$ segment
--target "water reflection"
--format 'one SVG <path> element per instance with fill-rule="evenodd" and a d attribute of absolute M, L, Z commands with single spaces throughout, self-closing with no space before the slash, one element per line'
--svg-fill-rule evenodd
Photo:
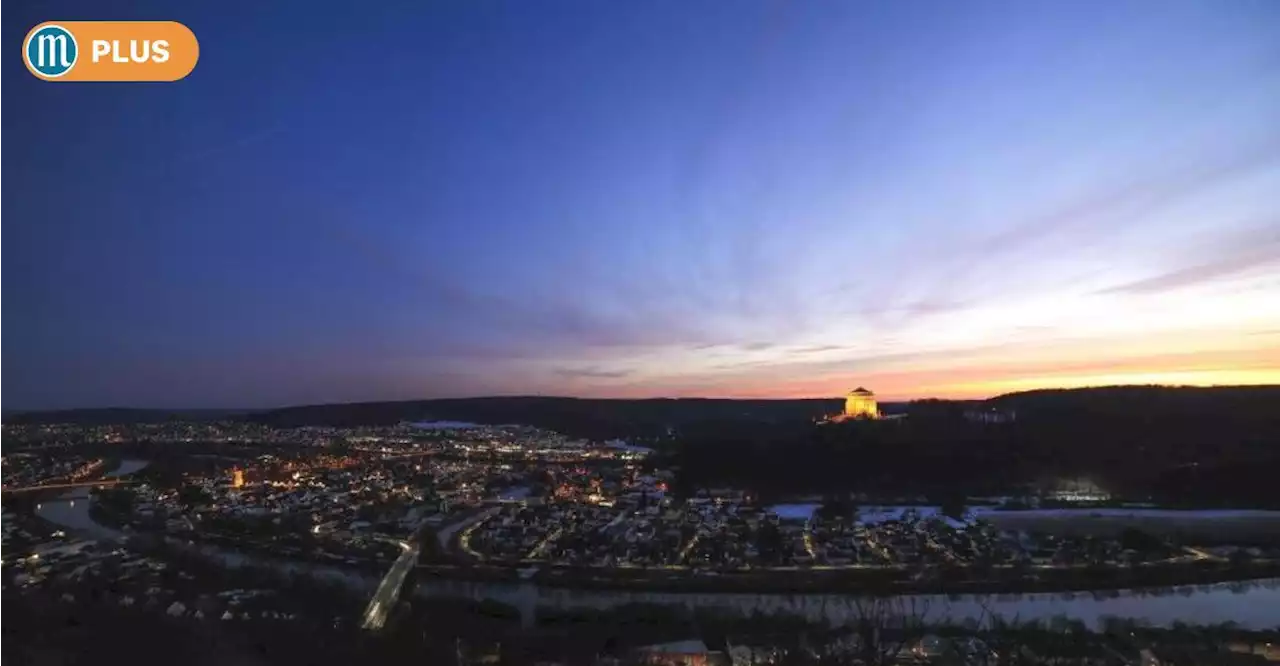
<path fill-rule="evenodd" d="M 146 467 L 150 462 L 146 460 L 131 459 L 127 459 L 122 461 L 115 470 L 105 475 L 106 478 L 118 478 L 132 474 Z"/>

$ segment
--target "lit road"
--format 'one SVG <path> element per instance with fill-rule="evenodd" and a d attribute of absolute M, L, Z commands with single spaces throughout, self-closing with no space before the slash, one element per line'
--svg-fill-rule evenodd
<path fill-rule="evenodd" d="M 397 453 L 394 455 L 389 455 L 394 451 L 374 448 L 370 448 L 352 447 L 352 451 L 363 453 L 379 454 L 381 460 L 385 461 L 421 457 L 433 456 L 439 453 L 436 451 L 419 451 L 408 453 Z"/>
<path fill-rule="evenodd" d="M 1222 562 L 1226 561 L 1226 558 L 1214 555 L 1190 546 L 1184 546 L 1183 550 L 1191 556 L 1194 560 L 1201 561 L 1208 560 L 1218 562 Z"/>
<path fill-rule="evenodd" d="M 554 540 L 560 537 L 564 529 L 557 528 L 539 543 L 535 547 L 525 558 L 527 560 L 534 560 L 538 559 Z"/>
<path fill-rule="evenodd" d="M 384 626 L 391 611 L 395 606 L 401 593 L 405 578 L 417 562 L 420 550 L 420 543 L 399 542 L 404 551 L 393 564 L 379 585 L 364 613 L 361 627 L 367 630 L 377 631 Z"/>
<path fill-rule="evenodd" d="M 695 533 L 693 537 L 684 546 L 679 552 L 675 564 L 682 564 L 687 558 L 690 553 L 696 546 L 700 540 L 701 533 Z"/>
<path fill-rule="evenodd" d="M 473 531 L 484 522 L 501 510 L 501 507 L 496 506 L 490 508 L 467 519 L 459 522 L 439 531 L 438 535 L 442 549 L 447 548 L 449 540 L 453 534 L 461 530 L 458 547 L 467 555 L 478 560 L 484 560 L 484 556 L 470 547 L 470 537 Z"/>
<path fill-rule="evenodd" d="M 101 487 L 137 483 L 136 481 L 103 479 L 103 480 L 48 484 L 3 489 L 3 493 L 16 493 L 55 489 L 72 489 L 84 487 Z"/>

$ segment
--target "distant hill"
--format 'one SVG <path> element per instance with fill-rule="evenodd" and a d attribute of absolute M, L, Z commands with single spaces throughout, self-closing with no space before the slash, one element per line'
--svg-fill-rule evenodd
<path fill-rule="evenodd" d="M 89 424 L 153 423 L 184 420 L 245 420 L 280 427 L 312 425 L 349 426 L 394 424 L 403 421 L 432 420 L 464 421 L 485 424 L 524 424 L 556 430 L 577 436 L 598 437 L 660 436 L 693 423 L 742 422 L 777 423 L 807 421 L 842 410 L 843 399 L 748 400 L 701 398 L 661 399 L 588 399 L 564 397 L 513 396 L 308 405 L 266 410 L 168 410 L 115 408 L 5 413 L 5 423 L 66 423 Z M 1280 386 L 1210 387 L 1115 386 L 1094 388 L 1038 390 L 1005 394 L 983 401 L 920 400 L 909 403 L 881 403 L 883 412 L 906 412 L 913 415 L 958 415 L 968 408 L 987 406 L 1018 411 L 1020 420 L 1120 421 L 1212 419 L 1275 421 L 1280 418 Z"/>
<path fill-rule="evenodd" d="M 58 423 L 88 425 L 110 425 L 140 423 L 161 423 L 179 421 L 238 420 L 250 414 L 251 410 L 200 409 L 167 410 L 136 408 L 87 408 L 80 409 L 33 411 L 13 411 L 4 413 L 2 422 L 14 424 L 51 424 Z"/>
<path fill-rule="evenodd" d="M 474 398 L 300 406 L 258 413 L 250 417 L 255 422 L 277 426 L 322 425 L 345 426 L 391 424 L 407 420 L 445 420 L 492 424 L 522 424 L 555 430 L 577 436 L 596 437 L 661 436 L 670 428 L 678 428 L 693 422 L 722 421 L 748 421 L 771 422 L 810 420 L 842 409 L 842 399 L 773 400 L 691 399 L 588 399 L 557 397 L 487 397 Z"/>
<path fill-rule="evenodd" d="M 221 420 L 244 420 L 277 427 L 320 426 L 374 426 L 426 420 L 462 421 L 483 424 L 520 424 L 556 430 L 573 436 L 604 437 L 660 436 L 693 422 L 760 422 L 807 421 L 841 410 L 842 399 L 770 400 L 695 399 L 584 399 L 564 397 L 480 397 L 468 398 L 308 405 L 266 410 L 170 410 L 115 408 L 17 412 L 4 414 L 4 423 L 25 424 L 71 423 L 85 425 Z"/>
<path fill-rule="evenodd" d="M 1275 421 L 1280 420 L 1280 385 L 1202 387 L 1180 386 L 1145 386 L 1126 385 L 1075 389 L 1045 389 L 1004 394 L 985 401 L 986 405 L 1015 410 L 1023 417 L 1051 420 L 1061 418 L 1078 418 L 1085 416 L 1107 420 L 1152 419 L 1224 418 Z"/>
<path fill-rule="evenodd" d="M 1222 418 L 1275 420 L 1280 417 L 1280 385 L 1207 387 L 1144 385 L 1119 385 L 1112 386 L 1066 389 L 1042 389 L 1008 393 L 983 400 L 924 399 L 911 401 L 904 409 L 911 415 L 927 417 L 960 417 L 965 411 L 973 409 L 995 409 L 1017 412 L 1019 418 L 1043 421 L 1090 419 L 1100 421 L 1164 419 Z"/>

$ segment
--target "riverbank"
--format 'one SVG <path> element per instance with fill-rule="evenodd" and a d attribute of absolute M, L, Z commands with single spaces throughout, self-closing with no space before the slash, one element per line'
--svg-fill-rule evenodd
<path fill-rule="evenodd" d="M 528 581 L 549 587 L 600 590 L 768 594 L 827 593 L 887 596 L 919 594 L 986 594 L 1091 592 L 1223 583 L 1280 577 L 1280 559 L 1249 559 L 1230 561 L 1188 548 L 1187 554 L 1168 561 L 1134 565 L 1062 566 L 936 566 L 798 567 L 724 571 L 682 567 L 571 567 L 530 561 L 506 564 L 481 563 L 469 554 L 464 540 L 467 530 L 486 518 L 488 513 L 478 512 L 467 521 L 439 534 L 442 550 L 453 555 L 437 563 L 424 563 L 419 568 L 426 575 L 445 576 L 474 581 L 509 582 Z M 1095 512 L 1075 509 L 1034 509 L 1016 512 L 982 511 L 983 520 L 1006 513 L 1021 513 L 1025 519 L 1086 519 Z M 1144 513 L 1181 515 L 1185 519 L 1211 523 L 1221 512 L 1186 514 L 1157 509 L 1111 510 L 1120 516 Z M 909 507 L 875 507 L 881 516 L 897 516 Z M 1262 518 L 1280 520 L 1280 512 L 1262 512 Z M 1244 517 L 1257 517 L 1256 512 L 1246 511 Z"/>
<path fill-rule="evenodd" d="M 1280 577 L 1280 562 L 1232 566 L 1215 562 L 1181 563 L 1145 567 L 1078 569 L 1042 569 L 1028 577 L 1002 579 L 968 580 L 959 577 L 965 570 L 855 569 L 825 571 L 812 569 L 719 574 L 694 570 L 628 569 L 575 569 L 543 566 L 513 567 L 474 565 L 420 565 L 415 569 L 423 576 L 478 582 L 509 583 L 531 582 L 548 588 L 596 591 L 725 593 L 730 594 L 797 594 L 830 593 L 883 596 L 930 594 L 949 595 L 976 595 L 1078 593 L 1106 596 L 1118 591 L 1173 589 L 1180 586 L 1209 585 Z M 145 538 L 162 538 L 175 546 L 221 560 L 232 566 L 265 566 L 297 571 L 318 571 L 325 577 L 359 579 L 361 587 L 391 564 L 387 561 L 324 561 L 253 548 L 220 539 L 187 541 L 150 533 Z M 80 509 L 92 513 L 87 525 L 73 520 L 79 530 L 88 527 L 112 537 L 124 535 L 100 522 L 107 516 L 94 510 L 87 497 Z M 484 511 L 455 522 L 438 535 L 442 541 L 456 543 L 458 530 L 483 518 Z"/>
<path fill-rule="evenodd" d="M 1233 566 L 1222 563 L 1205 562 L 1173 564 L 1162 567 L 1090 570 L 1078 573 L 1057 571 L 1057 577 L 966 580 L 943 576 L 919 577 L 923 572 L 870 570 L 824 571 L 805 570 L 709 575 L 687 571 L 669 572 L 637 569 L 581 570 L 531 567 L 527 568 L 425 564 L 418 567 L 423 576 L 451 578 L 479 582 L 530 582 L 550 587 L 606 591 L 656 591 L 714 593 L 774 594 L 837 593 L 882 596 L 921 594 L 1008 594 L 1073 592 L 1106 594 L 1118 590 L 1175 588 L 1181 586 L 1222 584 L 1280 577 L 1280 563 L 1270 562 L 1249 566 Z"/>
<path fill-rule="evenodd" d="M 749 587 L 727 587 L 723 576 L 691 576 L 686 570 L 666 579 L 639 577 L 620 587 L 615 580 L 597 580 L 539 569 L 530 580 L 522 580 L 518 569 L 434 565 L 417 569 L 415 594 L 494 600 L 519 606 L 531 615 L 538 606 L 569 607 L 608 607 L 629 603 L 727 606 L 735 612 L 798 612 L 839 622 L 855 599 L 872 592 L 865 588 L 840 589 L 835 579 L 813 575 L 799 587 L 800 576 L 788 579 L 763 576 Z M 958 613 L 975 615 L 988 606 L 998 606 L 1002 615 L 1027 617 L 1059 615 L 1097 617 L 1108 615 L 1141 618 L 1166 624 L 1176 621 L 1236 621 L 1263 629 L 1280 623 L 1280 579 L 1273 578 L 1231 583 L 1197 580 L 1195 585 L 1162 584 L 1157 587 L 1113 587 L 1050 592 L 1042 588 L 889 587 L 873 592 L 905 599 L 926 597 Z M 309 563 L 228 551 L 214 546 L 167 540 L 169 545 L 229 567 L 261 567 L 285 573 L 301 573 L 342 583 L 360 592 L 373 591 L 379 579 L 370 572 L 339 566 Z M 57 514 L 65 522 L 53 521 L 72 529 L 96 528 L 121 537 L 120 533 L 94 522 L 89 515 L 88 491 L 81 489 L 84 502 L 76 501 L 74 516 Z M 1225 575 L 1223 570 L 1208 569 L 1204 571 Z M 1253 569 L 1250 578 L 1266 573 Z M 69 501 L 57 503 L 70 510 Z M 646 574 L 645 570 L 634 570 L 635 575 Z"/>
<path fill-rule="evenodd" d="M 1238 626 L 1256 629 L 1269 629 L 1280 625 L 1280 578 L 1197 586 L 1180 586 L 1151 590 L 1116 590 L 1104 593 L 1081 592 L 1001 594 L 904 595 L 891 598 L 897 601 L 931 607 L 931 617 L 957 622 L 982 619 L 994 613 L 1006 618 L 1045 619 L 1063 616 L 1095 626 L 1107 617 L 1131 618 L 1156 626 L 1169 626 L 1177 622 L 1217 623 L 1234 621 Z M 717 610 L 747 616 L 755 615 L 790 614 L 833 626 L 855 621 L 859 605 L 868 597 L 844 593 L 765 593 L 629 590 L 597 590 L 512 582 L 476 581 L 420 576 L 414 595 L 425 598 L 459 598 L 477 601 L 489 600 L 514 606 L 528 622 L 543 608 L 601 610 L 636 604 Z"/>

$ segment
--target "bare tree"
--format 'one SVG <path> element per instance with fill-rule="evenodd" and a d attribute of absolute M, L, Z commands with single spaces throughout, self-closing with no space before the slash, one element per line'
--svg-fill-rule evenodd
<path fill-rule="evenodd" d="M 860 662 L 868 666 L 882 666 L 895 663 L 903 649 L 912 646 L 927 633 L 925 620 L 929 610 L 928 599 L 895 597 L 883 598 L 856 598 L 852 603 L 854 612 L 852 628 L 857 639 L 856 654 Z"/>
<path fill-rule="evenodd" d="M 990 609 L 986 602 L 980 602 L 981 612 L 978 622 L 979 629 L 983 631 L 984 640 L 983 649 L 969 658 L 981 666 L 1020 666 L 1038 663 L 1035 659 L 1023 649 L 1023 643 L 1017 631 L 1021 625 L 1016 615 L 1012 620 L 1008 620 Z"/>

